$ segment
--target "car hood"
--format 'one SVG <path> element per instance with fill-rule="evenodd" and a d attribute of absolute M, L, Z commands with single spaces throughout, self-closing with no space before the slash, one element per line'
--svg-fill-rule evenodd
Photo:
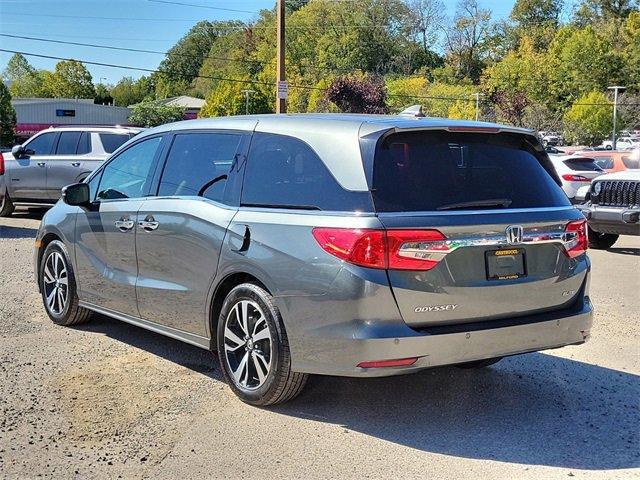
<path fill-rule="evenodd" d="M 632 180 L 640 181 L 640 169 L 631 169 L 629 170 L 621 171 L 607 174 L 597 177 L 598 181 L 625 180 Z"/>

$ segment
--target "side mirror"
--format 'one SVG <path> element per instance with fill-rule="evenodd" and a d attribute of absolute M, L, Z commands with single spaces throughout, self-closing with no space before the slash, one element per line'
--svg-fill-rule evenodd
<path fill-rule="evenodd" d="M 90 204 L 90 192 L 89 185 L 85 183 L 77 183 L 66 186 L 62 190 L 62 198 L 65 203 L 72 206 L 82 206 Z"/>
<path fill-rule="evenodd" d="M 17 159 L 19 159 L 23 157 L 25 153 L 25 148 L 21 145 L 16 145 L 12 148 L 11 152 L 13 156 Z"/>

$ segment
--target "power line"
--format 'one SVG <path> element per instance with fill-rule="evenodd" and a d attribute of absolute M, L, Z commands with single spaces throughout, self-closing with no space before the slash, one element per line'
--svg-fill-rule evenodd
<path fill-rule="evenodd" d="M 97 44 L 59 40 L 11 34 L 0 33 L 0 37 L 5 37 L 9 38 L 22 39 L 51 43 L 61 44 L 104 49 L 113 50 L 157 54 L 166 56 L 171 55 L 189 57 L 190 59 L 193 55 L 176 52 L 132 48 L 128 47 L 120 47 L 111 45 Z M 258 60 L 235 59 L 226 57 L 210 56 L 206 56 L 203 58 L 244 63 L 258 63 L 265 64 L 270 62 Z"/>
<path fill-rule="evenodd" d="M 205 5 L 200 5 L 183 2 L 172 1 L 162 0 L 146 0 L 149 2 L 157 3 L 174 5 L 187 6 L 201 8 L 216 10 L 233 12 L 240 13 L 259 13 L 258 11 L 254 11 L 216 7 Z"/>

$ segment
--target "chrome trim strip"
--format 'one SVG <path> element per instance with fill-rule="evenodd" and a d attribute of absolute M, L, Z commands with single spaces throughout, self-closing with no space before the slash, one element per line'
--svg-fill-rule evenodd
<path fill-rule="evenodd" d="M 555 231 L 551 232 L 525 232 L 521 242 L 510 243 L 505 235 L 493 235 L 453 238 L 429 242 L 406 242 L 399 249 L 397 255 L 402 257 L 436 261 L 442 260 L 447 255 L 460 248 L 475 247 L 517 247 L 521 245 L 558 244 L 569 250 L 574 246 L 578 236 L 577 232 Z"/>
<path fill-rule="evenodd" d="M 102 307 L 80 300 L 79 306 L 133 325 L 146 329 L 165 336 L 179 340 L 204 349 L 210 350 L 210 339 L 194 334 L 186 332 L 170 327 L 162 325 L 146 320 L 124 314 Z"/>

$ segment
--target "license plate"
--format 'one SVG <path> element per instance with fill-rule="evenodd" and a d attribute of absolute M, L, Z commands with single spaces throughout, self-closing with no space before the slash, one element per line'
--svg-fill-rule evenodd
<path fill-rule="evenodd" d="M 526 276 L 526 266 L 525 253 L 524 249 L 504 249 L 500 250 L 490 251 L 485 252 L 485 259 L 487 280 L 511 280 L 520 278 Z"/>

